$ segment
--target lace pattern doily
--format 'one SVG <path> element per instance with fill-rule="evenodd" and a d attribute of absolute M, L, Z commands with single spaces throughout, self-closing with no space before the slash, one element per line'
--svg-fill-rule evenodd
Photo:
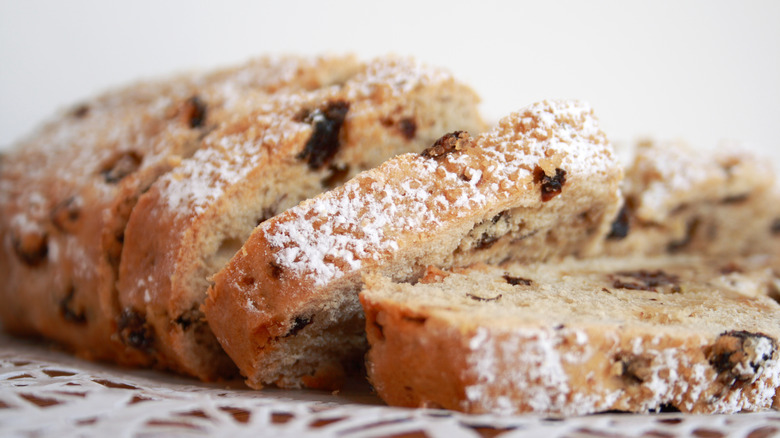
<path fill-rule="evenodd" d="M 145 437 L 168 436 L 197 437 L 213 435 L 236 437 L 249 436 L 302 437 L 504 437 L 534 436 L 601 437 L 636 436 L 662 438 L 684 436 L 761 438 L 780 435 L 780 411 L 732 415 L 701 416 L 678 414 L 606 414 L 553 420 L 539 416 L 500 417 L 485 415 L 475 416 L 440 410 L 394 408 L 385 406 L 370 390 L 368 385 L 358 382 L 337 393 L 270 389 L 259 391 L 249 390 L 239 382 L 227 384 L 209 384 L 149 370 L 132 370 L 83 361 L 53 349 L 42 343 L 12 338 L 2 333 L 0 337 L 0 436 L 28 436 Z"/>

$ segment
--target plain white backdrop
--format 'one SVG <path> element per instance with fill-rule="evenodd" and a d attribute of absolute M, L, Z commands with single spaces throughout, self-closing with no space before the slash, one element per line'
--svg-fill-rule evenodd
<path fill-rule="evenodd" d="M 681 138 L 704 150 L 725 139 L 744 141 L 780 162 L 780 1 L 592 1 L 504 2 L 484 0 L 474 2 L 405 0 L 385 1 L 194 1 L 190 0 L 113 2 L 92 0 L 0 0 L 0 149 L 8 147 L 65 106 L 110 88 L 141 78 L 156 77 L 179 71 L 230 65 L 264 53 L 291 53 L 354 52 L 364 57 L 388 53 L 411 54 L 431 64 L 444 65 L 481 94 L 486 118 L 493 119 L 542 98 L 578 98 L 591 102 L 611 139 L 624 143 L 648 136 L 660 139 Z"/>

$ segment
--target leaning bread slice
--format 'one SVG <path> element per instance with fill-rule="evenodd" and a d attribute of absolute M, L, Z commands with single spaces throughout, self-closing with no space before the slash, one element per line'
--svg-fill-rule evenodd
<path fill-rule="evenodd" d="M 344 186 L 307 201 L 260 225 L 225 268 L 213 277 L 214 284 L 205 305 L 206 317 L 217 338 L 254 388 L 264 385 L 326 387 L 337 385 L 344 364 L 362 357 L 366 344 L 358 296 L 363 272 L 377 270 L 400 281 L 418 277 L 428 265 L 450 267 L 479 261 L 496 262 L 506 259 L 539 260 L 594 251 L 608 230 L 618 204 L 618 184 L 622 174 L 606 138 L 587 104 L 570 101 L 539 102 L 503 119 L 493 130 L 472 138 L 464 131 L 446 135 L 421 154 L 403 154 L 350 180 Z"/>
<path fill-rule="evenodd" d="M 722 260 L 665 256 L 656 258 L 593 259 L 541 265 L 476 266 L 458 271 L 431 269 L 416 285 L 395 282 L 388 277 L 369 276 L 360 297 L 365 310 L 370 349 L 367 358 L 368 375 L 378 394 L 390 405 L 440 407 L 467 412 L 512 414 L 530 412 L 558 415 L 576 415 L 612 410 L 639 412 L 674 410 L 698 413 L 728 413 L 778 407 L 777 389 L 780 385 L 779 338 L 780 305 L 764 295 L 774 278 L 767 259 Z"/>
<path fill-rule="evenodd" d="M 157 367 L 171 369 L 208 380 L 227 376 L 235 368 L 211 332 L 200 309 L 209 286 L 208 279 L 232 257 L 257 224 L 312 196 L 338 185 L 360 171 L 371 168 L 400 153 L 421 151 L 443 133 L 463 125 L 476 130 L 482 129 L 475 93 L 442 69 L 425 66 L 409 58 L 384 57 L 368 62 L 336 84 L 306 91 L 281 92 L 269 97 L 246 92 L 235 96 L 232 115 L 203 136 L 200 149 L 149 188 L 132 211 L 124 235 L 124 246 L 119 267 L 118 298 L 120 309 L 116 334 L 128 347 L 146 353 Z"/>
<path fill-rule="evenodd" d="M 638 145 L 633 163 L 627 170 L 623 186 L 624 204 L 605 245 L 606 253 L 613 255 L 639 254 L 690 253 L 720 255 L 749 254 L 769 251 L 780 244 L 780 234 L 776 222 L 780 214 L 780 199 L 775 189 L 775 177 L 771 164 L 744 147 L 737 145 L 725 145 L 710 154 L 703 154 L 678 141 L 664 142 L 644 142 Z"/>

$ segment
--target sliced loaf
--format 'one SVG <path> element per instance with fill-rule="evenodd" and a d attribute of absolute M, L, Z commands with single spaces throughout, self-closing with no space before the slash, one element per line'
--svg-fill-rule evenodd
<path fill-rule="evenodd" d="M 553 259 L 566 255 L 597 252 L 618 207 L 618 186 L 622 173 L 605 136 L 587 104 L 570 101 L 545 101 L 528 107 L 503 119 L 491 131 L 472 137 L 461 131 L 444 136 L 421 154 L 404 154 L 361 174 L 340 187 L 301 204 L 261 224 L 225 268 L 216 274 L 204 308 L 210 327 L 253 388 L 269 384 L 285 387 L 337 387 L 346 365 L 361 359 L 366 347 L 362 312 L 357 298 L 363 272 L 376 270 L 397 280 L 417 279 L 428 265 L 451 267 L 480 261 L 497 262 L 510 258 L 527 261 Z"/>

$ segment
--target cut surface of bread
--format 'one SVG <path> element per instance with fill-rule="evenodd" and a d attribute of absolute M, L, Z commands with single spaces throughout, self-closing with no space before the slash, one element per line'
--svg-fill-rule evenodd
<path fill-rule="evenodd" d="M 605 246 L 606 253 L 614 255 L 689 253 L 693 254 L 732 255 L 768 252 L 780 246 L 780 227 L 776 226 L 780 214 L 780 200 L 771 163 L 739 145 L 724 146 L 708 154 L 691 148 L 679 141 L 664 142 L 643 142 L 637 146 L 635 160 L 625 171 L 626 177 L 622 187 L 625 200 Z"/>
<path fill-rule="evenodd" d="M 578 415 L 612 410 L 638 412 L 675 410 L 697 413 L 725 413 L 760 410 L 780 405 L 777 390 L 780 385 L 780 306 L 766 295 L 776 280 L 767 255 L 741 259 L 711 259 L 677 256 L 663 256 L 652 258 L 601 258 L 540 265 L 475 266 L 458 270 L 430 269 L 417 284 L 401 283 L 376 274 L 368 276 L 360 298 L 365 310 L 367 335 L 370 345 L 367 361 L 368 376 L 378 394 L 390 405 L 440 407 L 467 412 L 513 414 L 531 412 L 558 415 Z"/>
<path fill-rule="evenodd" d="M 571 101 L 545 101 L 528 107 L 503 119 L 494 129 L 473 137 L 462 131 L 443 136 L 421 154 L 403 154 L 355 177 L 340 187 L 302 203 L 259 225 L 236 255 L 216 276 L 204 308 L 210 327 L 253 388 L 273 384 L 283 387 L 337 387 L 347 365 L 361 358 L 366 346 L 362 314 L 357 296 L 363 273 L 376 270 L 401 281 L 419 277 L 428 265 L 451 267 L 480 261 L 496 263 L 509 258 L 528 261 L 553 259 L 567 255 L 597 252 L 618 207 L 618 185 L 622 173 L 605 136 L 587 104 Z"/>
<path fill-rule="evenodd" d="M 477 111 L 478 99 L 472 90 L 454 79 L 448 72 L 421 64 L 409 58 L 386 57 L 373 60 L 354 70 L 337 84 L 293 93 L 279 92 L 271 96 L 244 94 L 239 101 L 242 108 L 204 135 L 201 148 L 149 188 L 134 207 L 126 229 L 118 282 L 120 314 L 119 337 L 127 344 L 148 354 L 158 367 L 168 368 L 209 380 L 224 376 L 233 365 L 213 336 L 200 308 L 206 297 L 210 277 L 229 261 L 257 225 L 305 199 L 338 185 L 360 171 L 371 168 L 400 153 L 419 152 L 444 133 L 457 127 L 481 131 L 482 124 Z"/>
<path fill-rule="evenodd" d="M 200 148 L 203 139 L 213 128 L 248 106 L 257 105 L 272 93 L 313 89 L 341 82 L 360 68 L 360 62 L 349 56 L 306 58 L 284 56 L 261 58 L 237 67 L 213 72 L 184 74 L 172 78 L 144 82 L 111 92 L 76 105 L 19 143 L 0 160 L 0 268 L 3 278 L 0 288 L 0 317 L 5 330 L 16 333 L 41 335 L 60 342 L 86 358 L 107 359 L 126 364 L 148 364 L 150 358 L 143 352 L 129 346 L 117 336 L 117 325 L 122 323 L 115 286 L 128 218 L 138 199 L 156 180 Z M 244 95 L 254 96 L 252 101 L 244 99 Z M 152 227 L 147 232 L 153 233 L 160 227 Z"/>

